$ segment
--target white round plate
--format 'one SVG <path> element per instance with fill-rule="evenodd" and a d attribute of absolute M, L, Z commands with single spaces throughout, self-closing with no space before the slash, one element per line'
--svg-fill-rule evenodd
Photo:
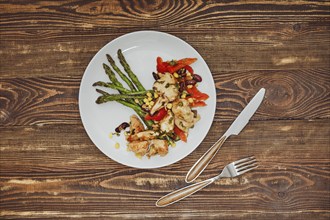
<path fill-rule="evenodd" d="M 131 167 L 140 168 L 156 168 L 166 166 L 174 163 L 182 159 L 195 150 L 206 136 L 210 128 L 214 117 L 216 104 L 216 95 L 214 81 L 211 73 L 206 63 L 198 52 L 186 42 L 172 35 L 160 32 L 152 31 L 139 31 L 124 35 L 112 41 L 103 47 L 93 58 L 86 69 L 81 82 L 79 94 L 79 106 L 81 118 L 85 129 L 90 138 L 97 147 L 106 155 L 110 158 L 120 163 Z M 203 80 L 199 85 L 198 89 L 209 95 L 206 107 L 197 108 L 202 119 L 189 132 L 187 144 L 181 141 L 177 142 L 176 147 L 169 147 L 169 151 L 167 155 L 162 157 L 158 155 L 154 156 L 149 159 L 145 156 L 141 158 L 137 158 L 133 152 L 127 151 L 126 142 L 124 135 L 109 138 L 109 134 L 114 131 L 117 126 L 123 122 L 128 122 L 131 115 L 135 113 L 133 110 L 116 102 L 110 102 L 102 104 L 96 104 L 95 101 L 100 94 L 96 92 L 92 84 L 97 81 L 103 81 L 110 82 L 101 64 L 105 63 L 109 65 L 106 58 L 106 54 L 110 54 L 116 62 L 117 66 L 123 69 L 117 58 L 117 50 L 121 48 L 124 55 L 131 68 L 141 81 L 145 88 L 151 89 L 154 81 L 152 74 L 156 69 L 156 58 L 159 56 L 166 60 L 178 59 L 190 57 L 198 59 L 192 66 L 195 72 L 202 76 Z M 117 91 L 108 89 L 101 88 L 112 93 L 117 93 Z M 120 144 L 119 149 L 115 148 L 116 143 Z"/>

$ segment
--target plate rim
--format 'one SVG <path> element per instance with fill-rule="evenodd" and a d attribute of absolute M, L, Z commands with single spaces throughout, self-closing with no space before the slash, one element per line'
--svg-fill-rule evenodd
<path fill-rule="evenodd" d="M 94 55 L 87 65 L 81 78 L 79 89 L 78 102 L 79 114 L 85 131 L 92 142 L 97 148 L 99 150 L 107 157 L 112 160 L 122 165 L 134 168 L 141 169 L 153 169 L 170 166 L 180 161 L 188 156 L 196 150 L 200 145 L 206 137 L 210 130 L 212 126 L 214 119 L 216 111 L 216 100 L 217 96 L 215 82 L 211 71 L 209 67 L 204 59 L 198 51 L 192 46 L 188 43 L 182 39 L 174 35 L 165 32 L 150 30 L 141 30 L 139 31 L 135 31 L 127 33 L 113 39 L 107 43 L 102 46 Z M 98 56 L 97 55 L 105 48 L 109 46 L 107 45 L 113 44 L 119 41 L 123 38 L 133 35 L 138 34 L 144 34 L 142 33 L 153 34 L 158 34 L 175 39 L 189 47 L 202 58 L 202 62 L 204 62 L 210 74 L 214 90 L 215 99 L 214 102 L 214 108 L 212 108 L 212 119 L 208 127 L 204 137 L 200 139 L 197 143 L 195 147 L 188 151 L 180 158 L 174 160 L 166 164 L 154 166 L 135 166 L 131 164 L 128 164 L 113 158 L 109 155 L 100 147 L 96 144 L 86 125 L 85 120 L 82 115 L 81 97 L 82 91 L 82 85 L 87 71 L 93 63 Z"/>

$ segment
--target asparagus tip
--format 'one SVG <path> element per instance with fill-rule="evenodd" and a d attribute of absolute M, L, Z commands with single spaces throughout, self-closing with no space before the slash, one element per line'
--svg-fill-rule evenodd
<path fill-rule="evenodd" d="M 103 63 L 103 68 L 105 69 L 109 69 L 109 66 L 107 64 Z"/>
<path fill-rule="evenodd" d="M 112 64 L 114 63 L 114 61 L 110 55 L 108 54 L 106 54 L 106 56 L 109 62 Z"/>
<path fill-rule="evenodd" d="M 100 89 L 96 89 L 97 92 L 103 95 L 110 95 L 108 93 Z"/>
<path fill-rule="evenodd" d="M 99 104 L 103 103 L 102 96 L 101 96 L 97 98 L 95 102 L 98 104 Z"/>
<path fill-rule="evenodd" d="M 93 86 L 99 86 L 100 84 L 99 80 L 98 82 L 93 83 L 92 87 Z"/>

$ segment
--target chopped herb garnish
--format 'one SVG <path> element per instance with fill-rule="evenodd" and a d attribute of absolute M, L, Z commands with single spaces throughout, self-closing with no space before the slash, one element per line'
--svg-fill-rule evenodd
<path fill-rule="evenodd" d="M 177 61 L 176 60 L 172 60 L 168 62 L 169 64 L 169 65 L 173 66 L 177 65 Z"/>

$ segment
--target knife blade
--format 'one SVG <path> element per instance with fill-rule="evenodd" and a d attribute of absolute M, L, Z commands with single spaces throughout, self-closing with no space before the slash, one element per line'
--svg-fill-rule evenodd
<path fill-rule="evenodd" d="M 251 118 L 259 107 L 264 97 L 265 93 L 265 89 L 263 88 L 261 88 L 258 92 L 252 99 L 248 104 L 238 116 L 235 120 L 231 125 L 227 131 L 226 130 L 225 136 L 236 135 L 238 135 L 248 123 Z"/>
<path fill-rule="evenodd" d="M 219 150 L 228 137 L 232 135 L 238 135 L 248 123 L 249 121 L 261 104 L 265 94 L 265 89 L 261 88 L 258 92 L 243 110 L 238 116 L 225 133 L 203 156 L 196 162 L 188 172 L 185 179 L 186 182 L 189 183 L 195 180 L 204 170 Z"/>

